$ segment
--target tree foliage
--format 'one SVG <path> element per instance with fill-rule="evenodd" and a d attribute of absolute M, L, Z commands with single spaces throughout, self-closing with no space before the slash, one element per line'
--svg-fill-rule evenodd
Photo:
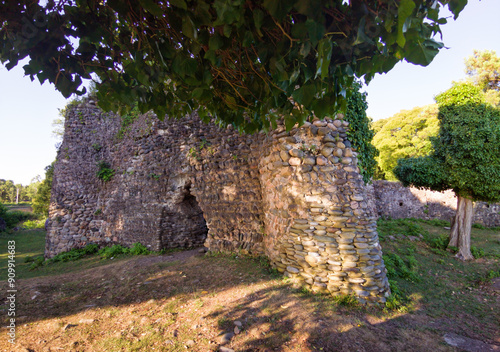
<path fill-rule="evenodd" d="M 495 51 L 479 51 L 475 50 L 472 56 L 465 60 L 466 72 L 473 83 L 482 89 L 485 94 L 485 97 L 488 102 L 493 105 L 500 106 L 500 57 L 497 56 Z"/>
<path fill-rule="evenodd" d="M 358 84 L 358 89 L 354 91 L 352 95 L 348 98 L 346 115 L 346 119 L 350 125 L 348 132 L 348 136 L 354 147 L 359 154 L 358 156 L 360 173 L 366 183 L 370 182 L 375 170 L 376 164 L 375 158 L 378 154 L 377 149 L 373 146 L 372 141 L 374 136 L 374 132 L 370 127 L 370 121 L 366 114 L 366 110 L 368 106 L 366 100 L 366 94 L 359 91 L 360 86 Z"/>
<path fill-rule="evenodd" d="M 432 154 L 425 158 L 415 158 L 401 159 L 394 171 L 397 177 L 406 185 L 410 184 L 420 187 L 424 187 L 439 191 L 443 189 L 443 185 L 465 198 L 490 202 L 500 201 L 500 110 L 486 103 L 483 95 L 478 87 L 468 83 L 456 83 L 453 87 L 436 97 L 439 108 L 438 120 L 440 125 L 438 137 L 431 139 L 433 149 Z M 432 179 L 426 185 L 426 178 L 416 176 L 421 173 L 428 174 L 430 170 L 442 170 L 434 173 L 436 177 Z M 440 176 L 442 181 L 437 182 Z"/>
<path fill-rule="evenodd" d="M 0 2 L 0 60 L 9 70 L 28 57 L 24 70 L 33 79 L 51 82 L 66 98 L 75 93 L 83 95 L 82 80 L 96 77 L 98 102 L 103 109 L 116 111 L 129 108 L 136 102 L 143 113 L 152 108 L 161 119 L 165 114 L 176 118 L 197 109 L 203 119 L 215 118 L 224 123 L 230 123 L 249 132 L 268 128 L 280 116 L 284 116 L 288 126 L 301 123 L 313 113 L 320 118 L 346 107 L 346 101 L 355 77 L 369 81 L 375 74 L 389 71 L 399 61 L 403 60 L 420 65 L 428 65 L 444 45 L 433 38 L 447 21 L 440 13 L 447 6 L 456 19 L 468 0 L 350 0 L 181 0 L 159 1 L 75 0 L 45 1 L 22 0 Z"/>
<path fill-rule="evenodd" d="M 471 77 L 473 82 L 479 87 L 485 91 L 492 90 L 500 91 L 500 57 L 498 57 L 495 51 L 487 51 L 489 50 L 482 51 L 474 50 L 473 55 L 465 60 L 466 70 L 467 75 Z"/>
<path fill-rule="evenodd" d="M 45 178 L 39 185 L 36 196 L 33 202 L 32 208 L 34 213 L 39 214 L 43 214 L 48 217 L 48 215 L 51 195 L 52 183 L 54 171 L 54 163 L 53 163 L 45 168 L 46 173 L 45 174 Z"/>
<path fill-rule="evenodd" d="M 439 125 L 437 116 L 438 110 L 437 105 L 430 105 L 422 107 L 417 107 L 411 110 L 404 110 L 387 119 L 377 124 L 378 120 L 374 122 L 375 128 L 379 129 L 373 140 L 373 144 L 379 150 L 379 155 L 376 160 L 381 172 L 380 178 L 395 181 L 396 177 L 393 172 L 398 160 L 429 155 L 432 151 L 432 147 L 430 138 L 438 135 Z"/>
<path fill-rule="evenodd" d="M 38 184 L 38 179 L 34 178 L 29 185 L 25 186 L 21 184 L 15 184 L 12 180 L 8 180 L 0 179 L 0 202 L 8 203 L 12 203 L 16 202 L 16 198 L 20 202 L 30 202 L 33 198 L 36 193 L 36 188 Z"/>
<path fill-rule="evenodd" d="M 500 201 L 500 109 L 486 103 L 484 95 L 480 88 L 470 83 L 454 83 L 450 89 L 436 97 L 439 108 L 438 118 L 440 124 L 439 135 L 431 140 L 434 151 L 429 156 L 417 158 L 400 159 L 394 171 L 395 175 L 402 181 L 405 186 L 410 185 L 427 188 L 438 191 L 445 189 L 453 189 L 458 199 L 455 220 L 451 230 L 449 246 L 458 246 L 458 257 L 465 260 L 473 258 L 470 249 L 470 236 L 473 208 L 472 201 L 477 200 L 491 202 Z"/>

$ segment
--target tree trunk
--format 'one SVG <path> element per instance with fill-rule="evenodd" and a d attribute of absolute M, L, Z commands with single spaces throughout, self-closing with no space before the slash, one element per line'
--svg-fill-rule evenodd
<path fill-rule="evenodd" d="M 472 222 L 473 212 L 473 205 L 472 200 L 457 195 L 458 198 L 457 209 L 453 225 L 451 229 L 449 245 L 450 246 L 458 247 L 458 252 L 455 256 L 462 260 L 471 260 L 473 257 L 470 251 L 470 239 Z"/>

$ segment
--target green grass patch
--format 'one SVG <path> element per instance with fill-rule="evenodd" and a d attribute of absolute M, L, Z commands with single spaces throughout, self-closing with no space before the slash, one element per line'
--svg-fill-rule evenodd
<path fill-rule="evenodd" d="M 392 294 L 387 300 L 386 309 L 402 312 L 410 312 L 416 308 L 423 309 L 431 317 L 447 318 L 462 315 L 472 316 L 470 320 L 464 319 L 466 325 L 473 330 L 477 328 L 472 321 L 477 320 L 495 325 L 495 319 L 491 313 L 493 298 L 489 299 L 486 291 L 475 293 L 480 287 L 494 278 L 500 276 L 498 257 L 500 246 L 498 230 L 473 228 L 471 238 L 471 250 L 476 258 L 485 257 L 489 260 L 462 262 L 454 257 L 454 249 L 447 248 L 449 230 L 443 229 L 445 223 L 405 219 L 398 220 L 379 220 L 378 227 Z M 394 236 L 396 241 L 392 240 L 389 236 Z M 417 241 L 413 239 L 421 235 Z"/>

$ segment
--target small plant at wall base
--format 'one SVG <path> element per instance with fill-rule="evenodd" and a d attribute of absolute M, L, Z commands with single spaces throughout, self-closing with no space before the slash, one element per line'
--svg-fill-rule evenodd
<path fill-rule="evenodd" d="M 104 161 L 99 161 L 98 166 L 97 177 L 102 180 L 106 182 L 110 181 L 114 175 L 116 171 L 110 168 L 110 164 Z"/>
<path fill-rule="evenodd" d="M 161 177 L 160 176 L 154 173 L 150 173 L 152 174 L 149 174 L 149 178 L 150 177 L 153 179 L 157 180 Z"/>

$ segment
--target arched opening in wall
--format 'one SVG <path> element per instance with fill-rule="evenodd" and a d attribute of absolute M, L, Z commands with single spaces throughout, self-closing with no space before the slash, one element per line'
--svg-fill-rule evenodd
<path fill-rule="evenodd" d="M 160 225 L 161 231 L 160 235 L 162 248 L 190 248 L 203 246 L 208 233 L 208 228 L 202 211 L 195 196 L 191 192 L 191 184 L 187 183 L 177 188 L 174 196 L 174 200 L 169 207 L 164 209 Z"/>
<path fill-rule="evenodd" d="M 198 203 L 195 196 L 191 192 L 191 184 L 187 184 L 184 188 L 184 196 L 180 204 L 180 209 L 181 213 L 185 216 L 188 224 L 187 227 L 189 232 L 190 232 L 196 246 L 200 246 L 204 244 L 208 233 L 208 228 L 204 217 L 203 212 Z"/>

